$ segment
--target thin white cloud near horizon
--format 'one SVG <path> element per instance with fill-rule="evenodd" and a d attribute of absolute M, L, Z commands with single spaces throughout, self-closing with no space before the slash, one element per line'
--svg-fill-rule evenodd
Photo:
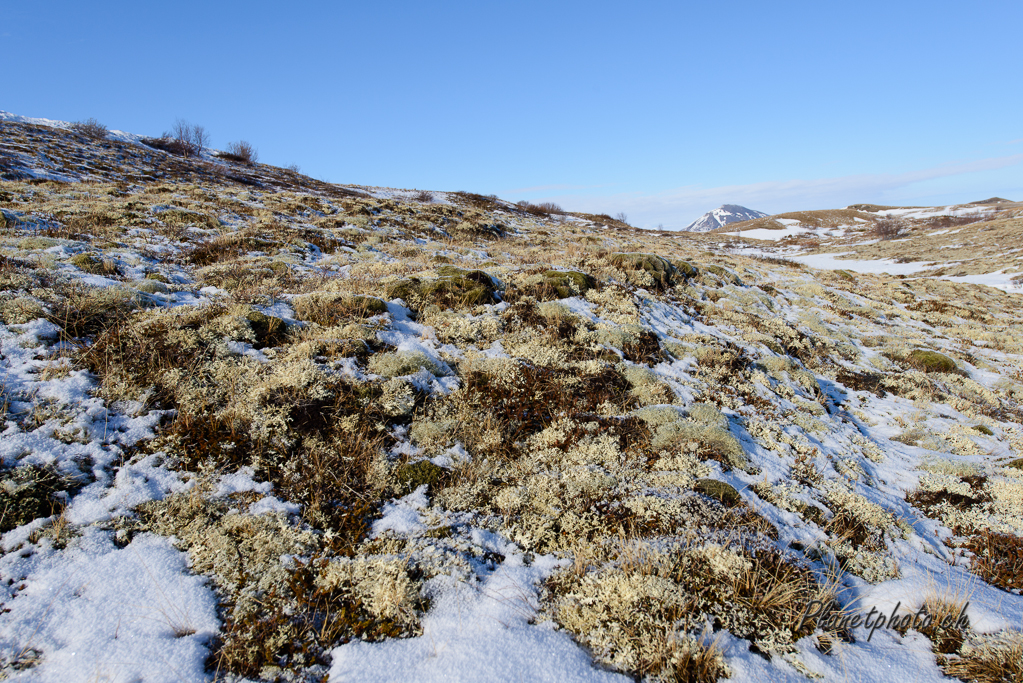
<path fill-rule="evenodd" d="M 686 186 L 658 193 L 621 193 L 604 197 L 584 194 L 564 194 L 550 198 L 570 210 L 614 214 L 624 211 L 633 225 L 650 228 L 663 223 L 667 229 L 680 229 L 704 213 L 726 203 L 737 204 L 774 214 L 789 211 L 844 207 L 850 204 L 864 202 L 887 203 L 881 200 L 903 201 L 907 193 L 900 196 L 895 192 L 917 184 L 944 178 L 1007 168 L 1023 163 L 1023 153 L 966 162 L 952 163 L 899 174 L 867 174 L 807 180 L 798 179 L 706 188 L 698 186 Z M 1023 189 L 1023 177 L 1015 183 Z"/>

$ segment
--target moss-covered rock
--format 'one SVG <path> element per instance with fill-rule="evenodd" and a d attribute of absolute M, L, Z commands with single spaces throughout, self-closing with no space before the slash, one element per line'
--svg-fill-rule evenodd
<path fill-rule="evenodd" d="M 981 424 L 973 426 L 974 431 L 976 431 L 987 436 L 993 436 L 994 432 L 988 426 Z"/>
<path fill-rule="evenodd" d="M 610 260 L 616 266 L 627 272 L 635 284 L 648 287 L 651 283 L 659 289 L 665 289 L 671 286 L 677 278 L 690 278 L 696 276 L 699 272 L 697 268 L 686 262 L 673 263 L 662 257 L 651 254 L 637 253 L 617 253 L 611 255 Z"/>
<path fill-rule="evenodd" d="M 467 237 L 471 239 L 479 238 L 488 239 L 499 239 L 503 237 L 507 230 L 506 226 L 502 223 L 484 218 L 476 218 L 471 220 L 459 222 L 447 230 L 456 236 Z"/>
<path fill-rule="evenodd" d="M 695 486 L 695 490 L 709 497 L 719 501 L 727 507 L 733 507 L 742 501 L 741 496 L 735 488 L 724 482 L 715 479 L 706 478 L 697 480 Z"/>
<path fill-rule="evenodd" d="M 52 469 L 35 465 L 17 468 L 4 474 L 3 478 L 0 482 L 0 533 L 4 533 L 39 518 L 53 515 L 62 505 L 53 495 L 67 488 L 61 477 Z"/>
<path fill-rule="evenodd" d="M 699 274 L 699 269 L 695 266 L 685 261 L 680 261 L 674 264 L 676 269 L 676 275 L 683 278 L 687 279 L 695 277 Z"/>
<path fill-rule="evenodd" d="M 947 373 L 964 374 L 953 359 L 941 353 L 929 350 L 921 349 L 917 349 L 910 352 L 906 358 L 906 362 L 921 371 L 927 373 Z"/>
<path fill-rule="evenodd" d="M 12 230 L 16 228 L 19 222 L 17 217 L 13 212 L 9 212 L 4 210 L 0 210 L 0 229 L 8 230 Z"/>
<path fill-rule="evenodd" d="M 253 309 L 245 314 L 245 318 L 256 338 L 255 348 L 261 348 L 279 345 L 284 339 L 286 332 L 286 326 L 282 319 L 274 316 L 270 316 L 260 311 Z"/>
<path fill-rule="evenodd" d="M 111 261 L 104 260 L 92 254 L 82 253 L 71 257 L 68 262 L 83 271 L 91 274 L 102 275 L 112 275 L 118 272 L 115 264 Z"/>
<path fill-rule="evenodd" d="M 409 463 L 398 466 L 394 471 L 394 476 L 398 488 L 403 492 L 410 492 L 416 490 L 419 486 L 426 485 L 430 491 L 434 491 L 445 478 L 448 471 L 428 460 L 421 460 L 414 463 Z"/>
<path fill-rule="evenodd" d="M 391 298 L 400 298 L 413 309 L 420 310 L 432 305 L 445 309 L 493 303 L 498 302 L 499 283 L 483 270 L 466 270 L 451 266 L 441 266 L 436 270 L 440 277 L 427 279 L 413 278 L 405 278 L 389 284 L 386 289 L 386 297 Z"/>
<path fill-rule="evenodd" d="M 735 273 L 721 266 L 713 264 L 705 267 L 705 271 L 714 275 L 728 283 L 738 286 L 742 286 L 743 282 Z"/>
<path fill-rule="evenodd" d="M 579 294 L 583 294 L 597 285 L 595 279 L 587 274 L 577 271 L 563 271 L 549 270 L 542 274 L 544 279 L 540 288 L 552 296 L 542 298 L 566 298 Z"/>
<path fill-rule="evenodd" d="M 666 259 L 652 254 L 634 253 L 617 253 L 611 255 L 610 260 L 617 267 L 627 272 L 636 285 L 647 286 L 651 284 L 661 289 L 665 289 L 671 286 L 676 272 L 675 266 Z"/>

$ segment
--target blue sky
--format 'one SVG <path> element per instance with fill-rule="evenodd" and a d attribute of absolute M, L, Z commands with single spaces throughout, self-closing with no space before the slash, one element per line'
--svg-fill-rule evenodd
<path fill-rule="evenodd" d="M 467 190 L 514 200 L 556 201 L 569 210 L 627 213 L 636 226 L 678 228 L 723 203 L 737 203 L 768 212 L 836 207 L 858 202 L 931 205 L 1002 196 L 1023 201 L 1023 54 L 1020 50 L 1023 2 L 1004 2 L 638 2 L 190 2 L 0 2 L 0 108 L 17 114 L 73 121 L 94 117 L 112 129 L 158 135 L 180 118 L 205 126 L 217 148 L 243 138 L 256 146 L 264 163 L 298 164 L 304 172 L 327 181 L 438 190 Z"/>

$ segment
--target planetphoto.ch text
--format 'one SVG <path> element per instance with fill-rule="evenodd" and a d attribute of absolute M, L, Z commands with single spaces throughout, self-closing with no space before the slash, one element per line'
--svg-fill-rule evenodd
<path fill-rule="evenodd" d="M 810 601 L 796 628 L 797 633 L 805 623 L 813 623 L 815 627 L 827 630 L 844 630 L 861 627 L 870 630 L 867 639 L 868 643 L 876 630 L 887 627 L 904 633 L 908 628 L 919 631 L 934 626 L 936 618 L 926 612 L 925 607 L 921 607 L 916 613 L 899 613 L 901 602 L 897 603 L 890 613 L 885 614 L 873 606 L 868 613 L 854 613 L 832 610 L 829 603 L 819 600 Z M 965 613 L 970 603 L 966 602 L 962 607 L 958 615 L 950 614 L 941 617 L 937 624 L 937 628 L 943 630 L 965 630 L 969 628 L 969 619 Z"/>

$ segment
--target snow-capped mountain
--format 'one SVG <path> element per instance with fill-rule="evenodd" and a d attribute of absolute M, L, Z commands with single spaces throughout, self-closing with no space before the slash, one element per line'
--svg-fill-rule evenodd
<path fill-rule="evenodd" d="M 754 219 L 767 216 L 768 214 L 741 206 L 726 204 L 705 214 L 682 230 L 684 231 L 705 232 L 719 228 L 727 224 Z"/>

